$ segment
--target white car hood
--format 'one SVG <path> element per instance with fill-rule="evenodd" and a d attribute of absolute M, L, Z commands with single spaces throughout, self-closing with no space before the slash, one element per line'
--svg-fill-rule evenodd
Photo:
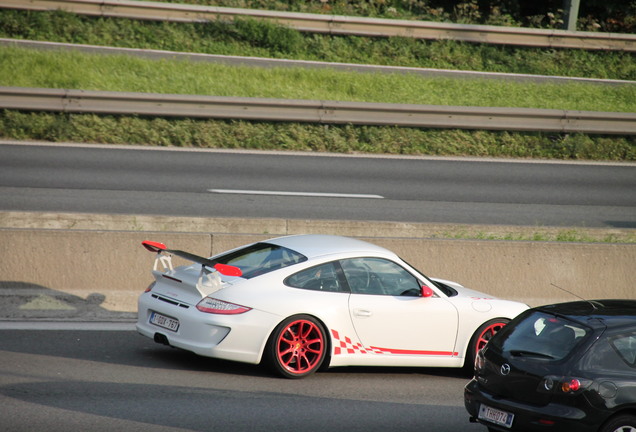
<path fill-rule="evenodd" d="M 431 280 L 442 283 L 451 287 L 458 291 L 458 297 L 466 297 L 476 299 L 497 299 L 494 296 L 475 290 L 465 287 L 456 282 L 442 279 L 438 278 L 431 278 Z"/>

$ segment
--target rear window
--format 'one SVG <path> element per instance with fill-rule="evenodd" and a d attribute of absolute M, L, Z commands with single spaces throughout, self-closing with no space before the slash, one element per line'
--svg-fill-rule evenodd
<path fill-rule="evenodd" d="M 513 326 L 508 325 L 501 331 L 502 335 L 492 341 L 503 352 L 514 356 L 556 361 L 563 359 L 569 355 L 574 349 L 587 335 L 590 330 L 582 325 L 560 317 L 540 312 L 533 312 L 524 319 Z"/>
<path fill-rule="evenodd" d="M 235 266 L 241 269 L 243 278 L 249 279 L 276 270 L 306 261 L 308 259 L 303 255 L 290 249 L 266 243 L 258 243 L 222 256 L 215 259 L 213 262 Z"/>

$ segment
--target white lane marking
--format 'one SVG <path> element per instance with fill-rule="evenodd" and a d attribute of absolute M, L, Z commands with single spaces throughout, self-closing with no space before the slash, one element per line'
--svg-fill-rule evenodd
<path fill-rule="evenodd" d="M 79 322 L 69 321 L 0 321 L 0 330 L 51 330 L 76 331 L 80 330 L 91 331 L 136 331 L 135 323 L 131 322 Z"/>
<path fill-rule="evenodd" d="M 380 195 L 366 194 L 352 194 L 330 193 L 300 192 L 278 191 L 269 191 L 247 190 L 214 189 L 209 189 L 208 191 L 213 193 L 228 194 L 239 194 L 262 195 L 294 196 L 317 197 L 340 198 L 352 198 L 375 199 L 384 199 L 384 197 Z"/>

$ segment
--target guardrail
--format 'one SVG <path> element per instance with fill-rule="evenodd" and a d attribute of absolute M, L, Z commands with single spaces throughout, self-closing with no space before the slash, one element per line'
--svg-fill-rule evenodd
<path fill-rule="evenodd" d="M 266 20 L 294 28 L 300 31 L 345 35 L 376 36 L 385 37 L 398 36 L 425 39 L 450 39 L 469 42 L 557 48 L 573 48 L 591 50 L 614 50 L 636 52 L 636 35 L 629 34 L 584 32 L 548 29 L 538 29 L 429 22 L 410 20 L 400 20 L 282 12 L 155 2 L 119 0 L 0 0 L 0 7 L 5 8 L 37 10 L 53 10 L 60 9 L 79 14 L 151 20 L 164 20 L 182 22 L 197 22 L 221 19 L 232 20 L 236 18 L 248 18 Z"/>
<path fill-rule="evenodd" d="M 406 127 L 479 129 L 494 130 L 596 133 L 601 134 L 636 134 L 636 113 L 593 112 L 547 109 L 472 107 L 304 100 L 139 93 L 15 87 L 0 87 L 0 108 L 35 111 L 50 111 L 76 113 L 87 112 L 106 114 L 127 114 L 174 117 L 187 117 L 321 123 L 326 124 L 393 125 Z"/>

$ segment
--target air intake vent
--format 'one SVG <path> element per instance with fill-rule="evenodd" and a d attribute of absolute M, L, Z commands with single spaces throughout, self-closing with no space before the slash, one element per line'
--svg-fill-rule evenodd
<path fill-rule="evenodd" d="M 186 309 L 188 309 L 190 306 L 186 304 L 158 295 L 153 293 L 152 297 L 161 301 Z"/>

